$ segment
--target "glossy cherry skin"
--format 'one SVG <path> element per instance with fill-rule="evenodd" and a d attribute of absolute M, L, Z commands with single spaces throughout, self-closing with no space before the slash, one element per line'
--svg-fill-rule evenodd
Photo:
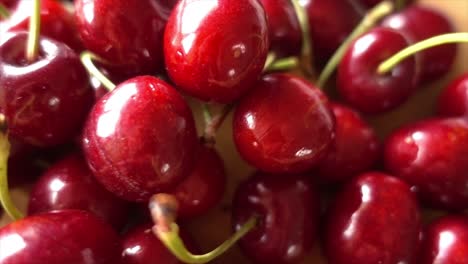
<path fill-rule="evenodd" d="M 145 201 L 152 195 L 158 192 L 164 192 L 173 188 L 189 174 L 193 166 L 196 147 L 198 143 L 192 112 L 180 94 L 173 88 L 162 80 L 149 76 L 136 77 L 118 85 L 115 89 L 98 100 L 89 115 L 83 134 L 83 147 L 86 158 L 93 173 L 105 188 L 124 199 L 134 201 Z"/>
<path fill-rule="evenodd" d="M 422 245 L 420 261 L 421 264 L 461 264 L 468 263 L 468 219 L 466 216 L 450 215 L 441 218 L 430 224 L 425 232 L 424 241 Z"/>
<path fill-rule="evenodd" d="M 328 215 L 325 238 L 325 250 L 330 264 L 376 264 L 415 263 L 419 246 L 421 226 L 420 214 L 416 197 L 411 191 L 409 186 L 397 178 L 378 172 L 369 172 L 355 178 L 345 186 L 335 199 Z"/>
<path fill-rule="evenodd" d="M 226 182 L 226 174 L 224 168 L 224 164 L 222 159 L 215 149 L 205 146 L 201 146 L 197 154 L 197 159 L 194 167 L 191 173 L 180 183 L 171 192 L 176 198 L 179 203 L 179 207 L 177 213 L 179 218 L 191 218 L 202 215 L 215 206 L 222 198 L 224 193 Z"/>
<path fill-rule="evenodd" d="M 454 28 L 448 18 L 438 11 L 430 8 L 418 5 L 412 5 L 401 11 L 386 18 L 382 23 L 383 26 L 392 28 L 404 34 L 413 42 L 418 42 L 434 36 L 454 32 Z M 419 53 L 421 61 L 421 82 L 427 82 L 439 78 L 449 71 L 455 59 L 456 53 L 456 43 L 449 45 L 443 45 L 425 50 Z"/>
<path fill-rule="evenodd" d="M 120 244 L 120 239 L 113 229 L 92 214 L 84 211 L 74 210 L 62 210 L 28 217 L 0 228 L 0 263 L 5 264 L 21 263 L 76 264 L 88 263 L 93 264 L 108 264 L 119 263 L 121 245 Z"/>
<path fill-rule="evenodd" d="M 162 68 L 163 33 L 169 11 L 165 6 L 158 1 L 150 0 L 75 0 L 75 13 L 79 33 L 86 48 L 112 64 L 116 71 L 125 75 L 132 76 L 144 74 L 152 74 Z"/>
<path fill-rule="evenodd" d="M 77 52 L 81 52 L 83 50 L 83 46 L 79 37 L 74 18 L 72 13 L 67 10 L 63 4 L 55 0 L 41 0 L 40 7 L 40 17 L 41 23 L 40 32 L 41 36 L 47 37 L 66 44 Z M 29 27 L 29 21 L 33 8 L 33 1 L 19 1 L 17 6 L 12 12 L 9 18 L 0 24 L 0 31 L 27 31 Z"/>
<path fill-rule="evenodd" d="M 309 26 L 310 30 L 310 38 L 313 49 L 313 53 L 317 62 L 321 65 L 325 64 L 335 51 L 353 30 L 360 21 L 362 17 L 358 8 L 357 8 L 348 0 L 304 0 L 299 3 L 304 6 L 308 15 Z"/>
<path fill-rule="evenodd" d="M 167 24 L 164 37 L 164 51 L 166 68 L 170 78 L 183 91 L 202 100 L 223 103 L 230 103 L 237 99 L 253 86 L 263 69 L 269 47 L 268 28 L 266 15 L 262 6 L 258 0 L 217 0 L 205 1 L 181 0 L 172 12 Z"/>
<path fill-rule="evenodd" d="M 329 106 L 328 100 L 322 92 L 312 84 L 302 78 L 287 74 L 271 74 L 262 78 L 250 93 L 241 99 L 234 114 L 233 123 L 233 130 L 234 140 L 238 151 L 245 160 L 260 170 L 273 173 L 299 173 L 309 170 L 324 158 L 335 137 L 335 121 Z"/>
<path fill-rule="evenodd" d="M 439 96 L 438 101 L 437 114 L 444 116 L 452 117 L 461 116 L 468 116 L 468 73 L 464 73 L 448 84 L 448 85 L 442 92 Z"/>
<path fill-rule="evenodd" d="M 419 196 L 430 206 L 450 210 L 460 210 L 468 208 L 468 122 L 463 118 L 452 118 L 448 119 L 434 119 L 422 121 L 400 128 L 387 138 L 385 148 L 385 163 L 387 170 L 414 186 Z"/>
<path fill-rule="evenodd" d="M 0 106 L 4 111 L 10 134 L 27 143 L 38 146 L 50 146 L 65 143 L 70 140 L 78 134 L 92 105 L 94 99 L 93 92 L 88 82 L 88 75 L 75 52 L 66 45 L 47 38 L 40 38 L 39 45 L 39 56 L 36 61 L 30 63 L 25 60 L 25 49 L 28 33 L 6 33 L 2 39 L 0 45 Z"/>
<path fill-rule="evenodd" d="M 243 252 L 257 264 L 270 263 L 280 264 L 299 263 L 313 246 L 316 234 L 319 214 L 320 214 L 319 197 L 307 177 L 298 175 L 270 175 L 258 173 L 239 186 L 235 194 L 233 205 L 233 223 L 235 230 L 252 217 L 257 217 L 257 226 L 240 240 L 240 246 Z"/>
<path fill-rule="evenodd" d="M 287 0 L 260 0 L 265 10 L 268 20 L 268 26 L 270 42 L 270 50 L 274 51 L 279 56 L 291 56 L 299 54 L 301 50 L 302 40 L 302 34 L 298 19 L 291 1 Z"/>
<path fill-rule="evenodd" d="M 85 160 L 78 153 L 74 153 L 65 157 L 61 160 L 49 167 L 36 183 L 30 194 L 30 199 L 28 207 L 28 215 L 36 214 L 49 211 L 65 209 L 77 209 L 89 211 L 100 217 L 105 221 L 113 226 L 116 230 L 120 230 L 126 223 L 129 211 L 129 204 L 119 199 L 102 187 L 96 180 L 88 168 Z"/>
<path fill-rule="evenodd" d="M 337 83 L 339 92 L 342 98 L 349 104 L 360 111 L 368 113 L 380 113 L 394 108 L 401 104 L 414 92 L 419 78 L 418 63 L 417 58 L 410 57 L 403 61 L 395 67 L 388 73 L 382 74 L 377 73 L 377 69 L 380 63 L 387 59 L 392 55 L 409 45 L 408 40 L 400 33 L 391 29 L 378 27 L 361 36 L 354 41 L 347 50 L 338 67 L 338 74 Z"/>
<path fill-rule="evenodd" d="M 319 165 L 317 171 L 317 176 L 322 183 L 333 183 L 344 182 L 352 177 L 372 168 L 375 164 L 379 157 L 380 151 L 379 143 L 374 130 L 356 111 L 346 106 L 334 102 L 331 106 L 336 120 L 336 137 L 335 142 L 323 161 Z"/>

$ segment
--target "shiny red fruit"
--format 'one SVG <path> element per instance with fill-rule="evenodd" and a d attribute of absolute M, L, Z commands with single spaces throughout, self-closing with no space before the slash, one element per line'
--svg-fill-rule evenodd
<path fill-rule="evenodd" d="M 415 264 L 419 246 L 421 226 L 419 209 L 417 201 L 409 186 L 397 178 L 378 172 L 371 172 L 360 175 L 345 186 L 335 199 L 328 216 L 325 239 L 325 250 L 330 264 L 391 264 L 402 263 Z"/>
<path fill-rule="evenodd" d="M 149 76 L 140 76 L 120 84 L 111 92 L 105 95 L 97 101 L 89 116 L 84 130 L 83 143 L 84 153 L 92 171 L 96 177 L 107 189 L 123 199 L 134 201 L 145 201 L 153 194 L 170 190 L 183 180 L 190 172 L 193 165 L 195 152 L 198 142 L 192 112 L 182 97 L 176 90 L 162 80 Z"/>
<path fill-rule="evenodd" d="M 377 71 L 378 66 L 392 55 L 409 45 L 408 40 L 400 33 L 391 29 L 378 27 L 362 35 L 353 42 L 344 55 L 339 65 L 337 83 L 339 92 L 342 98 L 353 107 L 360 111 L 368 113 L 380 113 L 394 108 L 402 103 L 415 91 L 417 83 L 419 79 L 418 62 L 414 57 L 410 57 L 401 62 L 389 72 L 385 74 L 379 74 Z"/>
<path fill-rule="evenodd" d="M 80 264 L 84 263 L 101 264 L 110 264 L 119 263 L 120 255 L 120 239 L 113 229 L 90 213 L 84 211 L 72 210 L 64 210 L 28 217 L 5 226 L 0 229 L 0 263 L 5 264 L 32 263 L 63 264 Z"/>
<path fill-rule="evenodd" d="M 317 171 L 317 176 L 322 183 L 333 183 L 344 182 L 352 177 L 372 168 L 378 159 L 380 152 L 379 143 L 374 130 L 359 114 L 349 107 L 340 104 L 334 103 L 331 105 L 336 121 L 336 138 L 333 145 L 323 161 L 319 165 Z"/>
<path fill-rule="evenodd" d="M 453 118 L 449 119 L 435 119 L 422 121 L 400 128 L 387 138 L 385 149 L 385 165 L 388 170 L 413 186 L 420 197 L 430 206 L 450 210 L 460 210 L 468 208 L 468 121 L 462 118 Z"/>
<path fill-rule="evenodd" d="M 164 39 L 164 52 L 167 72 L 174 83 L 185 92 L 202 100 L 224 103 L 233 102 L 251 88 L 259 77 L 263 69 L 269 47 L 267 19 L 264 9 L 258 0 L 181 0 L 172 12 L 166 27 Z"/>
<path fill-rule="evenodd" d="M 93 92 L 88 82 L 88 75 L 75 52 L 66 45 L 47 38 L 39 38 L 39 56 L 34 62 L 28 62 L 25 57 L 25 50 L 28 34 L 21 32 L 3 35 L 0 44 L 0 106 L 3 110 L 5 115 L 9 133 L 18 139 L 36 146 L 48 146 L 61 144 L 70 141 L 79 133 L 94 99 Z"/>
<path fill-rule="evenodd" d="M 234 114 L 233 125 L 233 133 L 236 146 L 242 157 L 252 165 L 263 171 L 274 173 L 297 173 L 307 171 L 320 162 L 325 156 L 335 137 L 335 121 L 326 96 L 317 88 L 302 78 L 287 74 L 269 74 L 259 81 L 251 92 L 241 99 Z"/>
<path fill-rule="evenodd" d="M 65 157 L 61 160 L 49 167 L 36 183 L 30 194 L 30 199 L 28 207 L 28 214 L 31 215 L 55 210 L 68 209 L 78 209 L 91 212 L 98 216 L 111 225 L 118 231 L 126 224 L 129 211 L 129 204 L 119 199 L 102 187 L 95 179 L 89 170 L 85 161 L 79 154 L 74 153 Z"/>
<path fill-rule="evenodd" d="M 270 175 L 258 173 L 239 186 L 236 192 L 233 204 L 233 224 L 236 229 L 253 217 L 257 218 L 257 226 L 240 240 L 240 246 L 243 252 L 257 264 L 267 264 L 271 263 L 280 264 L 299 263 L 312 247 L 315 240 L 320 209 L 319 197 L 307 177 L 296 175 Z"/>
<path fill-rule="evenodd" d="M 439 219 L 429 225 L 425 234 L 423 245 L 421 250 L 422 254 L 420 257 L 420 264 L 461 264 L 468 263 L 468 218 L 465 216 L 449 215 Z"/>
<path fill-rule="evenodd" d="M 464 73 L 448 84 L 448 86 L 443 90 L 438 99 L 438 103 L 437 112 L 439 115 L 451 117 L 462 116 L 468 116 L 468 73 Z"/>

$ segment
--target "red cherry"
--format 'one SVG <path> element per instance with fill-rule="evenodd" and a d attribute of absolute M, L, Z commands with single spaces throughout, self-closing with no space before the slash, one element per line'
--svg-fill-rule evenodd
<path fill-rule="evenodd" d="M 444 15 L 437 11 L 430 8 L 417 5 L 412 5 L 399 12 L 386 18 L 382 23 L 383 26 L 392 28 L 404 34 L 413 42 L 418 42 L 437 35 L 454 32 L 454 28 L 450 21 Z M 438 78 L 449 71 L 455 59 L 456 51 L 456 44 L 444 45 L 431 48 L 424 51 L 420 52 L 421 66 L 421 82 L 427 82 Z"/>
<path fill-rule="evenodd" d="M 468 208 L 468 121 L 460 118 L 436 119 L 422 121 L 408 125 L 397 130 L 386 140 L 385 151 L 385 165 L 388 170 L 413 186 L 422 199 L 431 206 L 444 209 L 460 210 Z"/>
<path fill-rule="evenodd" d="M 334 144 L 323 161 L 318 165 L 317 175 L 322 182 L 327 183 L 332 183 L 343 182 L 358 174 L 370 169 L 376 162 L 379 157 L 380 152 L 379 143 L 374 130 L 359 114 L 350 108 L 340 104 L 334 103 L 331 105 L 336 121 L 336 139 Z"/>
<path fill-rule="evenodd" d="M 114 70 L 129 76 L 134 76 L 140 74 L 152 74 L 162 68 L 162 43 L 163 32 L 169 11 L 166 6 L 158 1 L 150 0 L 75 0 L 75 6 L 76 20 L 81 37 L 86 48 L 100 57 L 111 63 Z"/>
<path fill-rule="evenodd" d="M 233 125 L 233 133 L 236 146 L 242 157 L 252 165 L 263 171 L 275 173 L 297 173 L 307 171 L 323 159 L 332 143 L 335 136 L 335 122 L 326 97 L 320 90 L 304 79 L 289 74 L 269 74 L 259 81 L 251 92 L 241 99 L 234 114 Z"/>
<path fill-rule="evenodd" d="M 387 28 L 377 27 L 353 41 L 341 61 L 338 68 L 338 76 L 337 83 L 340 94 L 345 101 L 360 111 L 368 113 L 378 113 L 392 109 L 404 102 L 415 91 L 418 78 L 417 63 L 414 57 L 410 57 L 400 63 L 388 73 L 384 74 L 380 74 L 376 71 L 380 63 L 402 49 L 407 47 L 409 43 L 403 35 L 396 31 Z"/>
<path fill-rule="evenodd" d="M 79 38 L 74 19 L 73 14 L 66 9 L 59 1 L 53 0 L 41 0 L 40 7 L 40 17 L 41 23 L 40 32 L 41 36 L 47 37 L 66 44 L 77 52 L 81 52 L 83 50 L 83 46 Z M 34 1 L 19 1 L 17 6 L 9 18 L 0 24 L 0 31 L 26 31 L 29 27 L 29 22 Z"/>
<path fill-rule="evenodd" d="M 370 172 L 359 176 L 346 185 L 343 190 L 336 198 L 330 210 L 327 222 L 325 250 L 330 264 L 375 264 L 416 263 L 416 256 L 419 245 L 419 239 L 421 227 L 419 210 L 416 198 L 408 185 L 396 178 L 379 172 Z"/>
<path fill-rule="evenodd" d="M 79 263 L 88 263 L 105 264 L 118 263 L 120 256 L 120 240 L 118 236 L 112 228 L 90 213 L 84 211 L 72 210 L 65 210 L 63 211 L 57 211 L 29 217 L 12 223 L 0 229 L 0 263 L 5 264 L 28 263 L 46 263 L 50 264 Z"/>
<path fill-rule="evenodd" d="M 201 215 L 205 213 L 219 202 L 223 196 L 226 182 L 226 175 L 224 169 L 224 164 L 222 159 L 219 155 L 216 150 L 210 147 L 202 146 L 197 154 L 197 159 L 195 166 L 190 175 L 189 175 L 171 192 L 176 198 L 179 204 L 177 215 L 181 218 L 190 218 Z"/>
<path fill-rule="evenodd" d="M 167 71 L 172 81 L 185 92 L 202 100 L 228 103 L 237 99 L 253 86 L 263 69 L 269 46 L 267 21 L 264 9 L 258 0 L 223 0 L 203 1 L 181 0 L 171 14 L 166 27 L 164 39 L 164 52 Z"/>
<path fill-rule="evenodd" d="M 83 147 L 88 163 L 95 176 L 107 189 L 123 199 L 134 201 L 145 201 L 153 194 L 170 190 L 176 186 L 182 179 L 190 173 L 193 165 L 195 150 L 198 143 L 192 112 L 182 97 L 169 85 L 163 81 L 154 77 L 146 76 L 140 76 L 120 84 L 111 92 L 107 94 L 97 101 L 89 116 L 84 130 Z"/>
<path fill-rule="evenodd" d="M 468 263 L 468 218 L 465 216 L 457 216 L 453 215 L 451 216 L 446 216 L 430 224 L 426 231 L 422 248 L 422 255 L 419 263 L 424 264 L 461 264 Z"/>
<path fill-rule="evenodd" d="M 281 264 L 285 263 L 299 263 L 311 248 L 315 239 L 318 216 L 320 212 L 318 195 L 310 183 L 308 177 L 302 176 L 256 174 L 238 187 L 233 204 L 233 226 L 238 228 L 253 216 L 257 216 L 257 226 L 239 241 L 242 251 L 258 264 L 269 263 Z"/>
<path fill-rule="evenodd" d="M 36 61 L 29 63 L 25 57 L 25 49 L 28 33 L 11 33 L 4 35 L 0 44 L 0 104 L 4 112 L 8 126 L 9 133 L 20 140 L 36 146 L 48 146 L 61 144 L 72 140 L 79 132 L 93 101 L 93 92 L 88 82 L 88 75 L 76 54 L 66 45 L 47 38 L 41 38 L 39 42 L 39 55 Z"/>
<path fill-rule="evenodd" d="M 451 82 L 442 92 L 438 99 L 438 114 L 449 117 L 464 116 L 468 116 L 468 73 L 464 73 L 466 74 L 461 75 Z"/>
<path fill-rule="evenodd" d="M 31 215 L 49 211 L 65 209 L 79 209 L 89 211 L 100 217 L 108 223 L 118 230 L 126 224 L 129 206 L 126 202 L 120 200 L 103 188 L 94 178 L 89 170 L 85 161 L 79 154 L 75 153 L 67 156 L 50 167 L 47 170 L 36 183 L 30 194 L 30 199 L 28 209 L 28 214 Z"/>

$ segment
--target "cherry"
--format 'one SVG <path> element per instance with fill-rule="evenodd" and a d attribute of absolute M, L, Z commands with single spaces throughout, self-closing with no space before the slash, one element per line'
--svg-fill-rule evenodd
<path fill-rule="evenodd" d="M 18 3 L 19 2 L 21 1 L 17 0 L 0 0 L 0 4 L 2 4 L 6 7 L 10 9 L 15 7 Z"/>
<path fill-rule="evenodd" d="M 434 119 L 422 121 L 402 127 L 387 138 L 385 145 L 385 164 L 387 169 L 394 174 L 409 183 L 423 200 L 430 206 L 438 208 L 456 210 L 466 209 L 468 202 L 468 121 L 461 118 L 453 118 L 449 119 Z"/>
<path fill-rule="evenodd" d="M 114 70 L 126 76 L 134 76 L 140 74 L 151 74 L 162 68 L 162 44 L 163 32 L 169 11 L 166 6 L 158 1 L 150 0 L 77 0 L 75 3 L 75 11 L 78 31 L 87 49 L 96 54 L 111 64 Z"/>
<path fill-rule="evenodd" d="M 148 76 L 139 76 L 119 84 L 115 89 L 98 100 L 89 115 L 83 134 L 83 149 L 91 169 L 98 180 L 107 189 L 123 199 L 134 201 L 145 201 L 155 193 L 168 190 L 176 186 L 183 178 L 189 174 L 192 168 L 197 140 L 194 122 L 191 110 L 176 90 L 162 80 Z"/>
<path fill-rule="evenodd" d="M 72 14 L 59 2 L 55 0 L 41 0 L 40 10 L 41 28 L 41 36 L 47 37 L 64 43 L 76 51 L 79 52 L 83 50 L 83 46 L 79 38 L 74 19 Z M 0 31 L 19 31 L 28 30 L 31 13 L 33 9 L 33 1 L 19 1 L 17 6 L 9 18 L 0 24 Z"/>
<path fill-rule="evenodd" d="M 320 90 L 302 78 L 287 74 L 270 74 L 262 78 L 250 93 L 241 99 L 234 114 L 233 123 L 233 133 L 236 146 L 242 157 L 252 165 L 263 171 L 274 173 L 297 173 L 307 171 L 320 162 L 325 156 L 335 137 L 335 122 L 326 97 Z"/>
<path fill-rule="evenodd" d="M 441 218 L 430 224 L 425 233 L 424 241 L 422 245 L 420 261 L 421 264 L 462 264 L 468 262 L 468 218 L 465 216 L 450 215 Z"/>
<path fill-rule="evenodd" d="M 202 1 L 181 0 L 172 12 L 167 24 L 164 37 L 164 52 L 167 72 L 174 83 L 185 92 L 202 100 L 229 103 L 237 99 L 253 86 L 263 70 L 269 46 L 267 20 L 263 6 L 256 0 L 224 0 Z"/>
<path fill-rule="evenodd" d="M 340 94 L 345 101 L 360 111 L 368 113 L 378 113 L 392 109 L 404 102 L 413 92 L 416 88 L 418 78 L 418 61 L 412 56 L 401 62 L 388 73 L 382 74 L 378 73 L 377 70 L 380 63 L 402 49 L 408 46 L 409 42 L 403 35 L 396 31 L 387 28 L 377 27 L 353 41 L 351 45 L 344 55 L 338 69 L 338 74 L 337 83 Z"/>
<path fill-rule="evenodd" d="M 317 175 L 322 182 L 327 183 L 333 183 L 342 182 L 371 168 L 376 162 L 379 157 L 379 143 L 374 130 L 359 114 L 350 108 L 337 103 L 330 104 L 336 120 L 336 139 L 334 145 L 330 150 L 325 159 L 318 166 Z"/>
<path fill-rule="evenodd" d="M 468 73 L 464 73 L 448 84 L 448 86 L 443 90 L 438 99 L 438 104 L 437 111 L 439 115 L 451 117 L 462 116 L 468 116 Z"/>
<path fill-rule="evenodd" d="M 261 0 L 268 19 L 268 26 L 270 42 L 270 49 L 278 55 L 283 57 L 296 55 L 300 53 L 302 41 L 301 30 L 299 22 L 293 6 L 290 0 Z"/>
<path fill-rule="evenodd" d="M 43 214 L 26 218 L 10 224 L 0 229 L 0 262 L 5 264 L 20 263 L 47 263 L 51 264 L 76 263 L 100 263 L 105 264 L 118 263 L 120 256 L 120 239 L 113 229 L 90 213 L 84 211 L 74 210 L 62 210 Z"/>
<path fill-rule="evenodd" d="M 257 226 L 239 241 L 241 248 L 246 255 L 257 263 L 273 263 L 277 264 L 290 263 L 299 263 L 311 248 L 315 239 L 319 210 L 319 197 L 307 177 L 298 175 L 270 175 L 258 173 L 239 186 L 236 192 L 233 204 L 233 224 L 236 229 L 253 216 L 257 217 Z"/>
<path fill-rule="evenodd" d="M 179 204 L 178 215 L 181 218 L 190 218 L 201 215 L 205 213 L 219 202 L 223 196 L 226 182 L 226 177 L 223 160 L 219 155 L 216 150 L 210 147 L 202 146 L 198 152 L 195 166 L 191 173 L 180 183 L 177 186 L 172 192 L 176 198 Z"/>
<path fill-rule="evenodd" d="M 421 227 L 420 215 L 416 198 L 408 185 L 396 178 L 379 172 L 369 172 L 355 178 L 345 186 L 335 199 L 329 212 L 325 238 L 325 250 L 330 264 L 373 264 L 416 263 L 416 255 L 419 245 L 419 239 Z"/>
<path fill-rule="evenodd" d="M 357 24 L 358 24 L 362 17 L 358 9 L 348 0 L 304 0 L 299 2 L 305 7 L 307 12 L 309 21 L 310 35 L 316 61 L 320 64 L 324 64 L 333 54 L 340 45 L 352 31 Z"/>
<path fill-rule="evenodd" d="M 445 16 L 437 11 L 430 8 L 417 5 L 412 5 L 393 15 L 386 18 L 382 23 L 383 26 L 392 28 L 404 34 L 413 42 L 417 42 L 441 34 L 453 32 L 454 30 L 453 26 Z M 456 45 L 452 44 L 431 48 L 420 53 L 421 65 L 421 82 L 427 82 L 438 78 L 449 71 L 455 59 L 456 51 Z"/>
<path fill-rule="evenodd" d="M 120 200 L 103 188 L 95 179 L 87 167 L 85 160 L 78 153 L 74 153 L 67 156 L 50 167 L 47 170 L 36 183 L 30 194 L 30 199 L 28 209 L 28 215 L 31 215 L 49 211 L 64 209 L 79 209 L 89 211 L 100 217 L 108 223 L 118 230 L 125 225 L 129 207 L 127 203 Z"/>
<path fill-rule="evenodd" d="M 79 59 L 73 51 L 66 45 L 47 38 L 39 38 L 39 56 L 34 62 L 28 62 L 25 56 L 25 48 L 28 34 L 20 32 L 4 34 L 0 44 L 0 93 L 0 105 L 3 109 L 10 134 L 23 141 L 36 146 L 48 146 L 61 144 L 71 140 L 79 131 L 93 101 L 93 92 L 88 83 L 88 76 Z"/>

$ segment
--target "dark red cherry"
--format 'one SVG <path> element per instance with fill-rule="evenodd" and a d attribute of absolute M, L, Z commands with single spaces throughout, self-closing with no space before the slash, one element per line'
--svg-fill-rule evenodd
<path fill-rule="evenodd" d="M 222 159 L 215 149 L 211 148 L 212 147 L 201 146 L 197 154 L 197 160 L 192 171 L 171 193 L 175 195 L 179 204 L 178 213 L 177 211 L 178 217 L 185 218 L 189 218 L 201 215 L 205 213 L 219 202 L 223 196 L 226 182 L 226 176 L 224 168 L 224 164 Z"/>
<path fill-rule="evenodd" d="M 443 90 L 438 99 L 438 104 L 437 111 L 439 115 L 451 117 L 462 116 L 468 116 L 468 73 L 464 73 L 448 84 L 448 86 Z"/>
<path fill-rule="evenodd" d="M 257 264 L 270 263 L 280 264 L 299 263 L 311 248 L 315 240 L 319 213 L 319 197 L 307 177 L 296 175 L 270 175 L 258 173 L 239 186 L 236 192 L 233 204 L 233 225 L 237 229 L 252 217 L 257 217 L 257 226 L 239 241 L 242 251 Z"/>
<path fill-rule="evenodd" d="M 431 206 L 443 209 L 461 210 L 468 208 L 468 121 L 462 118 L 453 118 L 449 119 L 435 119 L 422 121 L 400 128 L 387 138 L 385 148 L 385 165 L 388 170 L 413 186 L 422 199 Z"/>
<path fill-rule="evenodd" d="M 5 7 L 10 8 L 14 8 L 17 4 L 17 3 L 21 1 L 17 0 L 0 0 L 0 4 L 3 4 Z"/>
<path fill-rule="evenodd" d="M 414 57 L 410 57 L 400 63 L 389 72 L 385 74 L 379 74 L 377 71 L 378 65 L 400 50 L 407 47 L 409 43 L 407 39 L 400 33 L 391 29 L 378 27 L 359 37 L 349 47 L 341 61 L 338 68 L 338 76 L 337 83 L 339 92 L 342 98 L 348 103 L 360 111 L 368 113 L 380 113 L 394 108 L 402 103 L 413 93 L 416 88 L 418 78 L 417 61 Z"/>
<path fill-rule="evenodd" d="M 287 74 L 269 74 L 258 82 L 250 93 L 241 99 L 234 114 L 233 125 L 233 133 L 236 146 L 242 157 L 252 165 L 263 171 L 275 173 L 295 173 L 307 171 L 323 159 L 332 143 L 335 136 L 335 122 L 326 97 L 321 91 L 312 84 L 302 78 Z"/>
<path fill-rule="evenodd" d="M 375 164 L 379 157 L 379 143 L 374 130 L 359 114 L 350 108 L 340 104 L 334 103 L 331 105 L 336 121 L 336 138 L 333 146 L 328 153 L 325 158 L 318 166 L 317 175 L 322 182 L 327 183 L 332 183 L 343 182 L 358 174 L 370 169 Z"/>
<path fill-rule="evenodd" d="M 158 192 L 164 192 L 173 188 L 186 176 L 190 173 L 193 165 L 196 147 L 198 143 L 192 112 L 182 97 L 175 89 L 163 81 L 152 76 L 140 76 L 120 84 L 111 92 L 105 95 L 97 101 L 89 116 L 84 130 L 83 147 L 89 165 L 96 178 L 103 184 L 105 188 L 124 199 L 134 201 L 145 201 L 152 195 Z"/>
<path fill-rule="evenodd" d="M 133 76 L 140 74 L 151 74 L 162 68 L 163 33 L 167 18 L 169 12 L 163 4 L 153 0 L 75 0 L 75 11 L 78 30 L 86 48 L 112 64 L 113 68 L 117 71 L 126 75 Z"/>
<path fill-rule="evenodd" d="M 112 228 L 96 217 L 92 214 L 84 211 L 74 210 L 62 210 L 28 217 L 5 226 L 0 229 L 0 263 L 5 264 L 27 263 L 70 264 L 92 263 L 93 264 L 108 264 L 119 263 L 121 249 L 120 240 L 118 236 Z"/>
<path fill-rule="evenodd" d="M 301 50 L 302 38 L 301 28 L 294 8 L 290 0 L 260 0 L 265 10 L 268 20 L 268 26 L 270 42 L 270 50 L 274 51 L 279 56 L 291 56 L 299 54 Z"/>
<path fill-rule="evenodd" d="M 118 230 L 126 224 L 129 211 L 129 204 L 119 199 L 102 187 L 95 179 L 89 170 L 85 161 L 79 154 L 75 153 L 67 156 L 50 167 L 45 172 L 36 183 L 30 194 L 30 198 L 28 208 L 28 214 L 31 215 L 49 211 L 65 209 L 79 209 L 91 212 L 98 216 Z"/>
<path fill-rule="evenodd" d="M 327 222 L 325 240 L 325 250 L 330 264 L 377 264 L 415 263 L 419 246 L 419 240 L 421 228 L 420 214 L 416 198 L 411 191 L 409 186 L 402 181 L 392 176 L 377 172 L 369 172 L 361 175 L 349 182 L 338 195 L 330 210 Z"/>
<path fill-rule="evenodd" d="M 164 52 L 167 71 L 172 81 L 185 92 L 202 100 L 228 103 L 237 99 L 253 86 L 263 69 L 269 47 L 267 20 L 264 9 L 258 0 L 219 0 L 203 1 L 181 0 L 172 12 L 167 24 L 164 37 Z"/>
<path fill-rule="evenodd" d="M 362 17 L 358 8 L 353 5 L 350 0 L 303 0 L 299 3 L 304 6 L 307 12 L 308 16 L 310 32 L 310 37 L 313 49 L 313 53 L 317 62 L 320 64 L 325 64 L 335 51 L 343 42 L 353 30 L 360 21 Z"/>
<path fill-rule="evenodd" d="M 47 37 L 66 44 L 77 52 L 81 52 L 83 50 L 83 46 L 79 38 L 74 19 L 73 14 L 67 10 L 63 4 L 55 0 L 41 0 L 40 7 L 40 17 L 41 23 L 40 32 L 41 36 Z M 32 13 L 34 1 L 19 1 L 17 7 L 12 12 L 9 18 L 0 24 L 0 31 L 26 31 L 29 27 L 29 20 Z"/>
<path fill-rule="evenodd" d="M 418 42 L 431 37 L 442 34 L 454 32 L 454 28 L 448 18 L 438 11 L 430 8 L 418 5 L 412 5 L 399 12 L 386 18 L 382 23 L 383 26 L 392 28 L 404 34 L 413 42 Z M 456 43 L 449 45 L 443 45 L 431 48 L 424 51 L 420 52 L 421 66 L 421 82 L 427 82 L 436 79 L 440 77 L 449 71 L 455 59 L 456 51 Z"/>
<path fill-rule="evenodd" d="M 0 104 L 5 114 L 9 133 L 19 139 L 36 146 L 48 146 L 61 144 L 71 140 L 78 134 L 94 99 L 93 92 L 88 82 L 88 74 L 75 53 L 66 45 L 47 38 L 40 38 L 39 45 L 39 57 L 33 62 L 28 62 L 25 57 L 25 50 L 28 34 L 22 32 L 3 34 L 0 45 Z"/>
<path fill-rule="evenodd" d="M 420 264 L 461 264 L 468 263 L 468 218 L 465 216 L 449 215 L 439 219 L 429 225 L 425 233 L 424 240 L 421 251 Z"/>

